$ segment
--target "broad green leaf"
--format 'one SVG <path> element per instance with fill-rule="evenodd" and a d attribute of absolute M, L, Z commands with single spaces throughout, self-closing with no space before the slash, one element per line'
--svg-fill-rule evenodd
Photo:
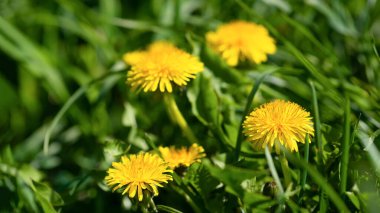
<path fill-rule="evenodd" d="M 266 171 L 257 171 L 245 169 L 227 165 L 222 169 L 212 165 L 208 160 L 203 160 L 204 164 L 211 174 L 213 176 L 222 182 L 227 186 L 227 190 L 244 200 L 246 205 L 252 205 L 256 203 L 260 203 L 269 200 L 269 198 L 256 192 L 248 191 L 242 187 L 246 185 L 245 182 L 255 177 L 261 177 L 266 175 L 269 173 Z"/>
<path fill-rule="evenodd" d="M 16 176 L 16 181 L 17 193 L 20 200 L 19 202 L 25 205 L 26 209 L 30 211 L 31 212 L 38 212 L 40 211 L 37 205 L 35 198 L 35 194 L 34 194 L 32 189 L 26 184 L 25 183 L 22 177 L 18 176 Z"/>
<path fill-rule="evenodd" d="M 47 184 L 38 182 L 34 182 L 35 187 L 35 191 L 36 197 L 38 201 L 46 213 L 47 212 L 56 212 L 56 211 L 53 206 L 61 206 L 65 203 L 64 202 L 60 195 L 56 192 L 50 187 Z"/>
<path fill-rule="evenodd" d="M 207 125 L 207 121 L 201 115 L 198 110 L 197 104 L 197 100 L 200 92 L 200 84 L 201 82 L 200 77 L 197 77 L 197 78 L 193 80 L 191 86 L 188 87 L 187 92 L 187 97 L 189 101 L 191 104 L 191 110 L 193 114 L 202 124 Z"/>
<path fill-rule="evenodd" d="M 200 78 L 200 82 L 199 95 L 197 99 L 197 106 L 199 114 L 206 120 L 208 124 L 214 126 L 214 127 L 218 126 L 221 121 L 220 108 L 220 104 L 216 93 L 213 87 L 211 78 L 204 75 L 200 75 L 199 78 Z"/>
<path fill-rule="evenodd" d="M 0 158 L 0 162 L 5 164 L 14 165 L 15 162 L 12 152 L 11 148 L 8 144 L 1 152 Z"/>

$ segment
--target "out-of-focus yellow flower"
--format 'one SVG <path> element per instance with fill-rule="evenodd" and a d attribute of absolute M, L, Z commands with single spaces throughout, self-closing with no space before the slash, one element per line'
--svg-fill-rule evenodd
<path fill-rule="evenodd" d="M 112 168 L 108 169 L 108 174 L 105 179 L 108 186 L 113 187 L 113 191 L 114 191 L 120 188 L 124 188 L 122 194 L 128 193 L 130 198 L 134 198 L 137 193 L 139 202 L 143 200 L 143 192 L 145 191 L 149 194 L 154 196 L 158 196 L 158 191 L 157 187 L 163 187 L 162 183 L 166 183 L 173 179 L 170 173 L 174 172 L 170 169 L 168 169 L 168 164 L 161 159 L 158 155 L 154 155 L 149 153 L 141 153 L 137 155 L 133 154 L 128 156 L 124 156 L 121 158 L 121 162 L 112 162 Z"/>
<path fill-rule="evenodd" d="M 131 65 L 131 69 L 128 71 L 127 78 L 127 83 L 130 84 L 133 89 L 142 88 L 144 92 L 152 91 L 153 92 L 159 88 L 159 92 L 172 92 L 172 83 L 182 86 L 186 85 L 189 80 L 196 77 L 196 73 L 203 71 L 204 67 L 202 63 L 195 57 L 179 49 L 170 43 L 162 41 L 159 41 L 152 44 L 144 51 L 136 51 L 124 54 L 123 59 L 127 64 Z"/>
<path fill-rule="evenodd" d="M 208 32 L 206 35 L 206 40 L 215 51 L 218 52 L 228 65 L 232 66 L 236 66 L 240 60 L 250 60 L 257 64 L 267 61 L 267 54 L 273 54 L 276 50 L 275 41 L 269 34 L 266 28 L 260 25 L 254 23 L 238 20 L 219 26 L 215 32 Z"/>
<path fill-rule="evenodd" d="M 292 151 L 298 151 L 297 141 L 303 143 L 307 134 L 314 136 L 314 131 L 313 124 L 311 120 L 310 113 L 306 111 L 300 106 L 294 103 L 282 100 L 276 100 L 269 103 L 264 104 L 250 113 L 246 118 L 243 124 L 243 133 L 248 137 L 248 141 L 252 142 L 255 148 L 260 149 L 264 149 L 267 144 L 270 149 L 274 144 L 278 153 L 281 144 L 286 148 Z"/>
<path fill-rule="evenodd" d="M 192 146 L 188 148 L 184 147 L 179 148 L 181 149 L 177 149 L 173 146 L 169 147 L 159 147 L 159 150 L 163 159 L 169 164 L 170 168 L 174 169 L 174 168 L 182 166 L 188 167 L 192 164 L 196 162 L 200 162 L 200 159 L 206 156 L 204 152 L 204 151 L 203 147 L 196 144 L 192 144 Z"/>

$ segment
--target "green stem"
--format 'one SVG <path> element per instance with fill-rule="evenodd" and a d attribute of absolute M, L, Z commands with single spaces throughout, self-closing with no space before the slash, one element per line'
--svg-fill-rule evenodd
<path fill-rule="evenodd" d="M 266 145 L 265 150 L 265 154 L 267 161 L 269 169 L 274 180 L 278 188 L 279 188 L 280 194 L 282 196 L 284 192 L 284 190 L 279 177 L 276 169 L 270 152 L 268 147 Z"/>
<path fill-rule="evenodd" d="M 323 167 L 323 149 L 321 133 L 321 127 L 319 112 L 318 101 L 316 92 L 313 81 L 311 81 L 309 82 L 312 92 L 312 99 L 313 109 L 314 115 L 313 115 L 315 123 L 314 121 L 314 123 L 315 133 L 317 145 L 317 154 L 318 162 L 320 167 Z"/>
<path fill-rule="evenodd" d="M 164 95 L 164 99 L 167 106 L 168 111 L 171 117 L 179 126 L 181 128 L 184 135 L 189 141 L 189 142 L 199 144 L 198 140 L 195 136 L 179 109 L 174 98 L 172 94 L 166 93 Z"/>
<path fill-rule="evenodd" d="M 278 70 L 276 69 L 262 74 L 256 81 L 250 92 L 249 97 L 248 95 L 247 102 L 245 108 L 240 124 L 237 138 L 235 150 L 234 160 L 237 161 L 238 161 L 240 154 L 241 148 L 241 144 L 243 140 L 243 135 L 242 130 L 243 132 L 243 126 L 242 126 L 245 119 L 245 117 L 249 112 L 251 108 L 253 100 L 259 88 L 259 87 L 263 81 L 268 75 L 273 73 L 274 72 Z"/>
<path fill-rule="evenodd" d="M 158 213 L 157 207 L 156 206 L 153 200 L 153 199 L 152 197 L 149 201 L 150 206 L 151 206 L 154 213 Z"/>
<path fill-rule="evenodd" d="M 309 81 L 309 82 L 312 92 L 313 112 L 315 133 L 317 148 L 317 161 L 319 165 L 318 166 L 320 170 L 324 174 L 325 172 L 323 156 L 323 148 L 321 132 L 321 125 L 319 113 L 318 99 L 314 85 L 313 81 Z M 319 211 L 323 213 L 327 211 L 328 201 L 326 198 L 326 193 L 321 188 L 320 195 L 319 204 L 320 208 Z"/>
<path fill-rule="evenodd" d="M 283 174 L 284 178 L 284 185 L 286 188 L 290 185 L 291 181 L 291 175 L 290 171 L 291 172 L 289 168 L 288 162 L 285 156 L 285 153 L 281 153 L 279 156 L 279 158 Z"/>
<path fill-rule="evenodd" d="M 335 205 L 340 212 L 350 212 L 349 210 L 343 201 L 338 194 L 325 178 L 318 172 L 318 170 L 313 167 L 306 162 L 295 157 L 290 153 L 287 150 L 283 149 L 283 150 L 286 154 L 286 156 L 289 161 L 290 162 L 303 169 L 306 169 L 308 173 L 315 182 L 315 183 L 319 185 L 324 193 L 328 196 Z"/>
<path fill-rule="evenodd" d="M 300 204 L 305 190 L 305 186 L 307 178 L 307 170 L 305 169 L 302 170 L 301 179 L 301 183 L 300 181 L 301 189 L 298 203 Z M 307 133 L 305 140 L 305 146 L 304 161 L 308 163 L 309 161 L 309 136 Z"/>
<path fill-rule="evenodd" d="M 345 193 L 347 185 L 347 176 L 349 159 L 350 139 L 350 111 L 351 113 L 350 106 L 350 101 L 348 97 L 349 96 L 346 96 L 345 107 L 344 129 L 344 134 L 342 146 L 343 151 L 342 152 L 341 166 L 340 170 L 341 174 L 340 173 L 341 178 L 340 185 L 340 194 L 342 195 Z"/>

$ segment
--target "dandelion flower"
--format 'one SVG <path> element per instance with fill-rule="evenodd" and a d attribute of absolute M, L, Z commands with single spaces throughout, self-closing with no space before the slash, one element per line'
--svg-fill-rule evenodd
<path fill-rule="evenodd" d="M 122 194 L 128 193 L 130 198 L 134 198 L 137 195 L 139 201 L 143 201 L 143 192 L 147 192 L 149 194 L 158 195 L 158 191 L 157 187 L 163 187 L 162 183 L 166 183 L 172 179 L 170 173 L 174 172 L 170 169 L 168 169 L 168 164 L 163 161 L 158 155 L 154 155 L 149 153 L 141 153 L 137 155 L 133 154 L 128 156 L 123 156 L 120 162 L 112 162 L 112 168 L 108 169 L 108 174 L 105 179 L 108 185 L 113 188 L 113 192 L 114 191 L 120 188 L 124 188 Z"/>
<path fill-rule="evenodd" d="M 169 147 L 159 147 L 159 150 L 161 154 L 163 159 L 168 163 L 169 163 L 169 167 L 173 169 L 177 167 L 183 166 L 188 167 L 192 164 L 196 162 L 200 162 L 201 157 L 202 158 L 206 156 L 205 155 L 203 147 L 198 145 L 194 143 L 190 148 L 183 147 L 179 149 L 175 149 L 173 146 Z"/>
<path fill-rule="evenodd" d="M 238 20 L 222 25 L 214 32 L 208 32 L 206 35 L 206 40 L 215 51 L 221 55 L 228 65 L 232 66 L 236 66 L 240 60 L 248 60 L 258 64 L 267 60 L 267 54 L 273 54 L 276 50 L 275 42 L 268 32 L 266 28 L 260 25 L 254 23 Z"/>
<path fill-rule="evenodd" d="M 286 148 L 292 151 L 298 151 L 297 141 L 303 143 L 307 134 L 314 135 L 313 124 L 311 120 L 310 113 L 306 111 L 300 106 L 292 102 L 281 100 L 275 100 L 275 101 L 262 105 L 250 113 L 246 118 L 243 124 L 243 133 L 248 137 L 248 141 L 252 142 L 255 148 L 264 149 L 267 144 L 270 149 L 274 144 L 276 147 L 276 151 L 279 152 L 279 146 L 278 142 Z"/>
<path fill-rule="evenodd" d="M 144 92 L 152 91 L 153 92 L 159 89 L 160 92 L 172 92 L 172 83 L 182 86 L 186 85 L 189 80 L 196 77 L 196 74 L 204 69 L 203 64 L 195 57 L 177 48 L 173 45 L 167 42 L 160 41 L 152 44 L 144 51 L 135 51 L 130 53 L 126 53 L 123 57 L 124 61 L 132 67 L 128 72 L 127 77 L 127 83 L 130 84 L 133 89 L 142 88 Z"/>

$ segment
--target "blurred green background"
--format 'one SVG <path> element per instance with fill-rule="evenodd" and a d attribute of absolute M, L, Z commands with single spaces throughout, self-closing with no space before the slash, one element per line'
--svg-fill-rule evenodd
<path fill-rule="evenodd" d="M 198 202 L 204 212 L 229 212 L 241 209 L 266 211 L 268 207 L 259 205 L 271 202 L 263 196 L 261 203 L 243 195 L 249 189 L 236 183 L 255 177 L 252 191 L 260 195 L 261 185 L 271 179 L 262 153 L 255 153 L 246 142 L 241 150 L 257 157 L 247 157 L 222 171 L 218 166 L 233 150 L 246 100 L 252 86 L 263 73 L 274 72 L 265 79 L 254 99 L 254 106 L 276 98 L 292 100 L 314 113 L 309 81 L 313 81 L 317 90 L 323 147 L 323 159 L 318 161 L 315 140 L 311 145 L 310 161 L 334 188 L 338 191 L 345 112 L 345 100 L 350 100 L 349 124 L 351 133 L 347 192 L 341 196 L 351 210 L 374 212 L 379 208 L 379 162 L 380 104 L 380 2 L 376 0 L 335 1 L 257 0 L 239 1 L 207 0 L 154 0 L 150 1 L 94 0 L 74 1 L 0 0 L 0 212 L 53 212 L 60 209 L 64 212 L 108 212 L 128 210 L 128 200 L 117 193 L 111 193 L 103 183 L 106 170 L 118 154 L 152 149 L 159 145 L 189 145 L 179 128 L 171 121 L 160 94 L 134 93 L 125 84 L 126 65 L 120 59 L 125 52 L 143 48 L 154 40 L 167 40 L 201 58 L 207 69 L 185 88 L 177 90 L 175 96 L 181 110 L 206 151 L 211 162 L 205 167 L 191 169 L 185 182 L 193 184 L 202 196 Z M 277 43 L 277 52 L 263 65 L 243 64 L 236 68 L 230 68 L 206 47 L 204 36 L 207 31 L 215 30 L 218 25 L 236 19 L 249 20 L 266 26 Z M 160 189 L 160 196 L 155 198 L 156 204 L 166 205 L 185 212 L 192 212 L 190 204 L 172 188 Z M 316 211 L 320 208 L 319 186 L 311 181 L 303 204 L 295 205 L 291 210 Z M 51 129 L 51 124 L 59 111 L 78 90 L 83 93 L 68 109 Z M 47 155 L 43 151 L 44 138 L 49 127 L 52 131 Z M 228 189 L 215 187 L 221 181 Z M 326 209 L 336 211 L 331 203 Z"/>

